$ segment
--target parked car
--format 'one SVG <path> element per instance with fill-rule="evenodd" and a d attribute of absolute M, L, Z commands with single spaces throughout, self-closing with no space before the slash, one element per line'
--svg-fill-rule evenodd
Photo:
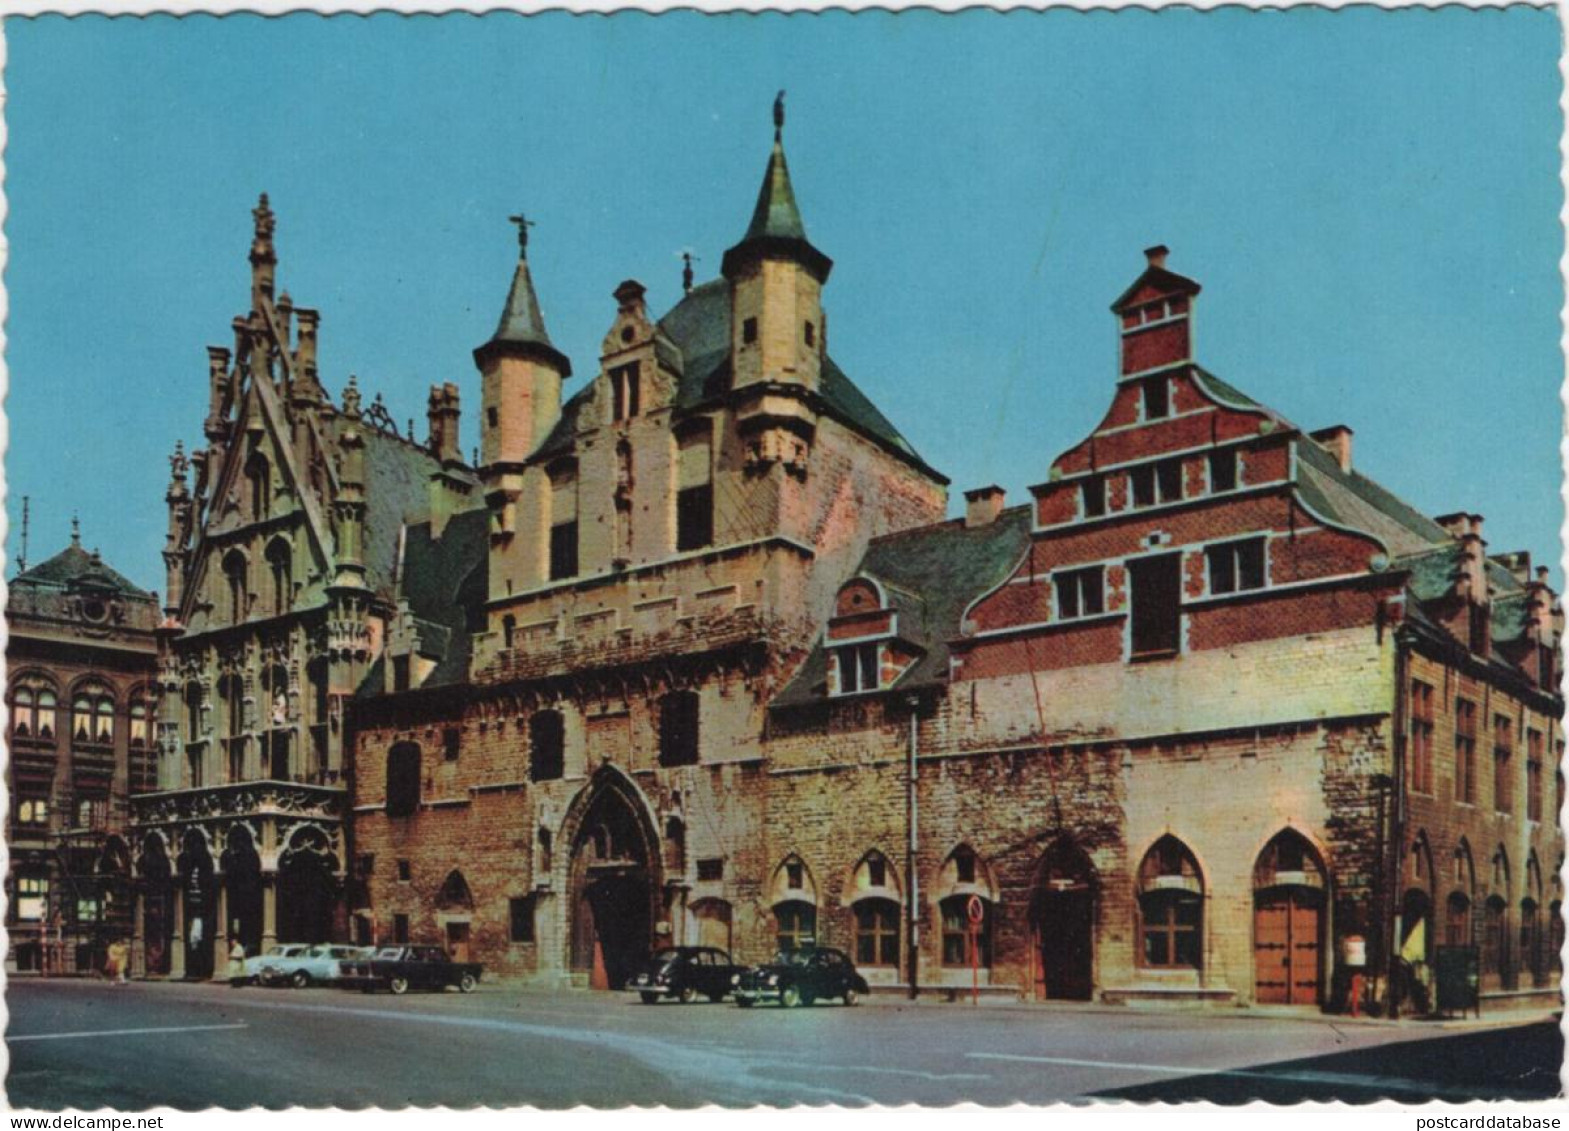
<path fill-rule="evenodd" d="M 281 973 L 286 969 L 292 969 L 293 962 L 304 957 L 309 949 L 309 944 L 298 943 L 274 944 L 264 952 L 255 956 L 246 958 L 243 963 L 245 983 L 270 985 L 281 979 Z"/>
<path fill-rule="evenodd" d="M 352 960 L 346 964 L 347 972 L 340 980 L 340 985 L 369 993 L 384 987 L 397 996 L 412 988 L 443 989 L 452 985 L 464 993 L 473 992 L 482 974 L 481 964 L 453 962 L 440 946 L 397 945 L 378 948 L 371 957 Z"/>
<path fill-rule="evenodd" d="M 760 1001 L 776 1000 L 783 1006 L 810 1005 L 817 1001 L 838 998 L 848 1006 L 856 1005 L 860 995 L 869 992 L 868 984 L 843 952 L 832 948 L 812 946 L 778 953 L 772 963 L 755 967 L 737 976 L 734 992 L 738 1006 L 748 1008 Z"/>
<path fill-rule="evenodd" d="M 655 1004 L 661 997 L 674 996 L 683 1004 L 690 1004 L 702 995 L 717 1003 L 732 991 L 735 977 L 745 969 L 733 963 L 728 953 L 718 948 L 704 947 L 676 947 L 661 949 L 653 954 L 626 986 L 627 991 L 638 993 L 645 1004 Z"/>
<path fill-rule="evenodd" d="M 323 943 L 308 947 L 304 954 L 290 956 L 282 959 L 276 972 L 271 979 L 267 979 L 264 967 L 264 979 L 271 983 L 284 982 L 296 988 L 304 988 L 314 984 L 332 984 L 341 980 L 348 964 L 356 960 L 370 957 L 373 949 L 342 944 Z"/>

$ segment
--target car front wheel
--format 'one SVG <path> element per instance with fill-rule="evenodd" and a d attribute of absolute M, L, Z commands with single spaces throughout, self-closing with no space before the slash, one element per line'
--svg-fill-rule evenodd
<path fill-rule="evenodd" d="M 311 984 L 311 978 L 308 972 L 302 970 L 294 973 L 290 979 L 291 986 L 297 989 L 308 988 Z"/>
<path fill-rule="evenodd" d="M 750 998 L 737 998 L 736 1003 L 740 1008 L 747 1009 L 752 1008 L 754 1001 Z"/>
<path fill-rule="evenodd" d="M 401 996 L 407 992 L 409 988 L 409 982 L 407 978 L 403 977 L 394 977 L 389 980 L 389 989 L 392 994 Z"/>
<path fill-rule="evenodd" d="M 688 986 L 681 989 L 678 996 L 682 1005 L 689 1005 L 695 1002 L 697 997 L 697 991 L 694 987 Z"/>
<path fill-rule="evenodd" d="M 793 1008 L 801 1004 L 802 999 L 800 991 L 796 986 L 791 985 L 786 987 L 782 990 L 780 998 L 782 1006 L 786 1008 Z"/>
<path fill-rule="evenodd" d="M 853 986 L 845 990 L 843 996 L 844 1005 L 853 1007 L 858 1004 L 859 998 L 858 992 Z"/>
<path fill-rule="evenodd" d="M 645 1005 L 656 1005 L 660 996 L 657 992 L 640 992 L 640 998 Z"/>
<path fill-rule="evenodd" d="M 477 984 L 477 981 L 473 974 L 465 974 L 459 979 L 458 986 L 459 991 L 466 994 L 474 992 Z"/>

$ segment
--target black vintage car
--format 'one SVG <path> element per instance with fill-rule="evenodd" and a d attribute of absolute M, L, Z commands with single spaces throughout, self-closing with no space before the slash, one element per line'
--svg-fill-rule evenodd
<path fill-rule="evenodd" d="M 440 946 L 397 945 L 377 948 L 371 957 L 344 964 L 340 985 L 368 993 L 384 987 L 397 996 L 413 988 L 441 990 L 452 985 L 464 993 L 474 992 L 483 969 L 479 963 L 454 963 Z"/>
<path fill-rule="evenodd" d="M 734 992 L 738 1006 L 748 1008 L 759 1001 L 776 1000 L 783 1006 L 810 1005 L 819 1000 L 840 999 L 847 1005 L 855 1005 L 860 995 L 868 992 L 868 985 L 844 953 L 836 949 L 812 946 L 778 953 L 772 963 L 752 968 L 739 976 Z"/>
<path fill-rule="evenodd" d="M 661 949 L 652 955 L 626 985 L 627 991 L 639 994 L 644 1004 L 655 1004 L 661 997 L 674 996 L 683 1004 L 690 1004 L 702 995 L 718 1003 L 732 990 L 734 981 L 744 968 L 733 963 L 726 951 L 709 947 L 675 947 Z"/>

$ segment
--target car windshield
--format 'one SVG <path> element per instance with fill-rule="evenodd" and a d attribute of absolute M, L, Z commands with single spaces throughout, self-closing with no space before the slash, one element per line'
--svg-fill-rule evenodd
<path fill-rule="evenodd" d="M 266 951 L 266 956 L 282 956 L 289 953 L 289 948 L 281 945 L 274 945 Z"/>
<path fill-rule="evenodd" d="M 661 967 L 670 965 L 679 959 L 681 953 L 672 947 L 656 951 L 651 957 L 651 964 Z"/>
<path fill-rule="evenodd" d="M 387 959 L 396 959 L 402 957 L 402 948 L 396 947 L 385 947 L 376 953 L 376 957 Z"/>
<path fill-rule="evenodd" d="M 810 963 L 811 957 L 810 952 L 799 950 L 782 951 L 776 953 L 774 963 L 779 965 L 804 966 Z"/>

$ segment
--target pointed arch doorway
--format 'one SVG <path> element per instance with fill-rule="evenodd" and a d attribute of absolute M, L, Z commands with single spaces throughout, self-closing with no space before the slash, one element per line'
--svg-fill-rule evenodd
<path fill-rule="evenodd" d="M 1047 850 L 1038 868 L 1030 909 L 1034 994 L 1038 1000 L 1089 1000 L 1093 997 L 1095 908 L 1097 888 L 1095 871 L 1086 853 L 1069 840 L 1059 840 Z"/>
<path fill-rule="evenodd" d="M 1288 828 L 1275 836 L 1261 852 L 1254 869 L 1255 1002 L 1262 1004 L 1317 1005 L 1323 1000 L 1323 941 L 1326 934 L 1327 872 L 1320 856 L 1306 837 Z"/>
<path fill-rule="evenodd" d="M 590 988 L 620 990 L 650 952 L 657 912 L 659 846 L 651 818 L 632 784 L 612 769 L 602 771 L 580 798 L 576 827 L 571 840 L 570 884 L 571 900 L 570 966 L 575 975 L 586 975 Z"/>

